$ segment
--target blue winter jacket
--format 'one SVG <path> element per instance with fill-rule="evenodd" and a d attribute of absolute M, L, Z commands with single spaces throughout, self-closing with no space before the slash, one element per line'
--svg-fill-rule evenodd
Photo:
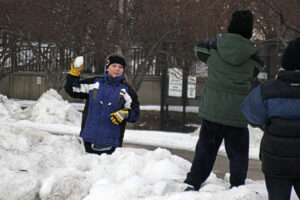
<path fill-rule="evenodd" d="M 247 118 L 252 122 L 258 124 L 264 124 L 264 134 L 261 141 L 260 152 L 260 158 L 262 162 L 262 171 L 269 176 L 284 178 L 300 178 L 300 153 L 299 149 L 300 143 L 300 72 L 290 71 L 280 71 L 278 75 L 278 79 L 274 80 L 268 81 L 257 87 L 251 92 L 242 105 L 242 110 L 246 118 Z"/>
<path fill-rule="evenodd" d="M 278 79 L 264 83 L 264 84 L 257 87 L 251 92 L 245 100 L 241 107 L 243 113 L 247 119 L 253 123 L 258 124 L 268 124 L 271 118 L 297 119 L 300 119 L 300 94 L 299 97 L 294 97 L 290 94 L 283 96 L 284 93 L 280 91 L 283 84 L 282 82 L 288 82 L 281 77 L 287 77 L 290 79 L 291 74 L 296 74 L 298 73 L 293 73 L 286 71 L 282 71 L 279 75 Z M 280 83 L 276 88 L 278 95 L 273 97 L 269 96 L 262 92 L 262 88 L 271 85 L 275 85 L 276 83 Z M 299 88 L 300 85 L 299 80 L 293 80 L 294 82 L 290 81 L 287 83 L 292 82 L 288 86 L 291 88 Z M 287 92 L 287 88 L 285 88 Z"/>
<path fill-rule="evenodd" d="M 140 118 L 140 111 L 138 97 L 136 93 L 128 84 L 124 82 L 124 76 L 120 76 L 113 79 L 106 72 L 103 77 L 97 77 L 81 80 L 78 77 L 68 74 L 66 83 L 65 90 L 71 97 L 76 98 L 86 99 L 86 102 L 84 110 L 80 135 L 85 142 L 90 142 L 96 144 L 108 146 L 118 147 L 122 146 L 123 139 L 125 130 L 126 122 L 134 122 Z M 125 101 L 120 95 L 120 90 L 124 88 L 131 98 L 132 100 L 129 111 L 129 117 L 119 125 L 112 123 L 110 114 L 116 112 L 124 107 Z"/>

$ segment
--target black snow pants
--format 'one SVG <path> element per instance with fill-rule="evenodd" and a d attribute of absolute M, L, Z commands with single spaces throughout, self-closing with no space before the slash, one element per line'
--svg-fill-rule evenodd
<path fill-rule="evenodd" d="M 200 189 L 202 183 L 207 179 L 211 172 L 213 168 L 214 163 L 216 159 L 219 148 L 224 138 L 225 145 L 225 149 L 229 160 L 230 176 L 230 181 L 231 187 L 243 185 L 247 176 L 248 167 L 249 149 L 249 132 L 248 128 L 240 128 L 223 125 L 205 120 L 203 118 L 199 138 L 196 147 L 195 153 L 193 161 L 190 172 L 188 173 L 185 181 L 184 182 L 188 184 L 193 186 L 196 190 Z"/>
<path fill-rule="evenodd" d="M 290 200 L 291 193 L 292 191 L 292 187 L 294 187 L 294 189 L 299 199 L 300 197 L 300 178 L 288 178 L 286 179 L 273 177 L 267 176 L 265 174 L 265 181 L 268 193 L 269 199 L 270 200 Z"/>

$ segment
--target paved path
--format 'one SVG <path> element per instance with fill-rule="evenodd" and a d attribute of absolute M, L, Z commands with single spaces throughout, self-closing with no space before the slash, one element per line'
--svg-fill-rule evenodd
<path fill-rule="evenodd" d="M 254 180 L 263 180 L 264 178 L 263 174 L 261 171 L 261 162 L 257 160 L 255 160 L 249 159 L 249 164 L 247 178 Z M 225 174 L 225 173 L 229 172 L 229 162 L 226 156 L 218 156 L 214 166 L 213 171 L 217 176 L 219 178 L 223 179 Z M 192 162 L 194 156 L 194 152 L 182 150 L 172 149 L 167 149 L 173 154 L 179 156 L 191 162 Z M 158 147 L 141 145 L 131 144 L 125 144 L 122 146 L 150 149 L 148 150 L 153 150 L 157 148 Z"/>

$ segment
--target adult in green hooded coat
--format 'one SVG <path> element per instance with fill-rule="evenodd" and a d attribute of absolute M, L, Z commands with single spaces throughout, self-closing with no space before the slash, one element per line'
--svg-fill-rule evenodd
<path fill-rule="evenodd" d="M 199 108 L 199 115 L 203 118 L 199 139 L 196 146 L 195 155 L 190 172 L 187 175 L 185 182 L 187 184 L 186 191 L 194 190 L 198 190 L 208 177 L 213 167 L 220 146 L 224 138 L 226 151 L 230 164 L 230 181 L 231 187 L 243 185 L 247 176 L 249 152 L 249 132 L 247 127 L 248 121 L 243 115 L 240 107 L 243 101 L 250 91 L 253 76 L 262 69 L 263 63 L 258 53 L 258 46 L 249 40 L 252 36 L 253 24 L 253 16 L 250 10 L 243 10 L 234 12 L 226 34 L 218 34 L 216 40 L 202 40 L 198 41 L 195 47 L 195 51 L 196 57 L 208 65 L 208 77 L 204 89 Z"/>

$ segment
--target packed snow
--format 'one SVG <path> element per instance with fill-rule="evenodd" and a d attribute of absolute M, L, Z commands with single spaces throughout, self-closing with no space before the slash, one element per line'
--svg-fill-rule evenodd
<path fill-rule="evenodd" d="M 36 101 L 26 101 L 28 104 L 26 110 L 21 108 L 25 102 L 10 99 L 0 94 L 0 169 L 0 200 L 7 200 L 95 200 L 103 199 L 108 200 L 179 200 L 183 199 L 196 200 L 254 200 L 267 199 L 267 192 L 263 180 L 256 181 L 247 179 L 245 186 L 229 189 L 229 176 L 228 172 L 222 180 L 212 173 L 199 192 L 183 192 L 183 181 L 191 166 L 190 162 L 170 153 L 166 148 L 173 148 L 193 151 L 198 138 L 198 132 L 188 134 L 153 131 L 126 130 L 124 143 L 152 145 L 158 147 L 153 151 L 129 147 L 119 148 L 111 155 L 97 155 L 85 153 L 79 134 L 81 119 L 81 113 L 78 109 L 78 104 L 72 104 L 66 101 L 54 90 L 50 89 L 46 92 Z M 262 133 L 259 129 L 250 127 L 250 154 L 252 158 L 258 158 L 258 148 Z M 293 191 L 292 200 L 297 199 Z M 224 154 L 224 146 L 219 152 Z"/>

